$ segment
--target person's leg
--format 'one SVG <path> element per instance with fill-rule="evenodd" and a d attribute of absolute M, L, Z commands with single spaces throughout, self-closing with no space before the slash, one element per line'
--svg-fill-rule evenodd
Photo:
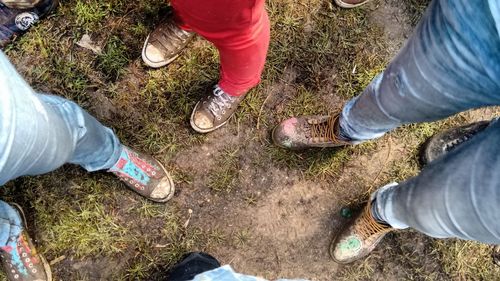
<path fill-rule="evenodd" d="M 221 74 L 219 84 L 222 90 L 232 96 L 240 96 L 259 83 L 265 62 L 270 38 L 270 26 L 268 17 L 264 7 L 264 0 L 245 0 L 241 1 L 221 0 L 174 0 L 172 5 L 176 14 L 183 24 L 215 45 L 220 54 L 221 64 Z"/>
<path fill-rule="evenodd" d="M 427 154 L 433 154 L 432 161 L 427 164 L 419 175 L 400 184 L 394 183 L 386 185 L 373 193 L 370 200 L 361 213 L 338 233 L 331 245 L 330 252 L 334 260 L 341 263 L 349 263 L 369 254 L 389 231 L 411 227 L 433 237 L 442 238 L 458 238 L 496 244 L 500 244 L 500 231 L 498 205 L 500 201 L 500 177 L 496 171 L 500 166 L 500 160 L 498 144 L 500 140 L 500 122 L 496 118 L 490 122 L 483 122 L 452 129 L 436 135 L 426 145 Z"/>
<path fill-rule="evenodd" d="M 498 10 L 491 10 L 488 1 L 447 0 L 432 2 L 414 34 L 400 53 L 390 64 L 385 71 L 375 78 L 362 94 L 346 104 L 341 115 L 341 133 L 348 138 L 356 140 L 365 140 L 375 138 L 403 124 L 438 120 L 468 109 L 500 104 L 500 56 L 497 52 L 500 48 L 500 35 L 495 23 L 500 22 L 500 14 Z"/>
<path fill-rule="evenodd" d="M 499 210 L 500 196 L 500 174 L 496 172 L 500 167 L 500 122 L 496 119 L 485 129 L 466 142 L 427 165 L 419 175 L 402 183 L 376 193 L 374 207 L 376 217 L 395 228 L 402 228 L 411 227 L 433 237 L 442 238 L 458 238 L 496 244 L 500 244 L 500 214 Z"/>
<path fill-rule="evenodd" d="M 177 16 L 184 26 L 197 33 L 215 45 L 219 52 L 221 64 L 220 80 L 214 89 L 208 89 L 207 95 L 196 105 L 191 118 L 191 126 L 198 132 L 204 133 L 212 131 L 224 125 L 234 112 L 246 93 L 260 82 L 261 76 L 263 71 L 270 39 L 270 26 L 268 17 L 264 7 L 264 0 L 245 0 L 241 1 L 221 0 L 195 0 L 179 1 L 172 1 L 172 5 Z"/>
<path fill-rule="evenodd" d="M 376 138 L 403 124 L 437 120 L 471 108 L 500 104 L 500 56 L 497 52 L 500 48 L 500 38 L 497 26 L 500 26 L 500 8 L 488 5 L 490 1 L 445 0 L 432 2 L 412 36 L 396 58 L 391 62 L 385 71 L 376 77 L 361 95 L 349 101 L 344 107 L 340 116 L 340 127 L 332 127 L 324 121 L 325 133 L 314 136 L 323 140 L 320 145 L 345 145 L 337 139 L 354 142 Z M 311 147 L 311 138 L 304 133 L 310 131 L 307 118 L 300 117 L 290 119 L 277 126 L 273 138 L 277 144 L 286 147 Z M 322 117 L 325 120 L 335 119 Z"/>
<path fill-rule="evenodd" d="M 121 145 L 118 139 L 112 130 L 104 126 L 73 102 L 56 96 L 36 94 L 15 70 L 3 53 L 0 52 L 0 108 L 0 174 L 0 185 L 20 176 L 43 174 L 54 170 L 66 163 L 78 164 L 88 171 L 107 170 L 115 174 L 124 181 L 127 186 L 141 195 L 154 201 L 163 202 L 167 201 L 173 196 L 174 186 L 172 180 L 163 166 L 157 161 L 151 157 L 134 151 Z"/>
<path fill-rule="evenodd" d="M 0 148 L 2 152 L 0 159 L 0 185 L 19 176 L 43 174 L 56 169 L 65 163 L 72 163 L 80 165 L 89 171 L 93 171 L 111 168 L 117 161 L 123 148 L 112 130 L 101 125 L 98 121 L 72 102 L 56 96 L 42 95 L 36 94 L 15 70 L 3 53 L 0 53 L 0 114 Z"/>

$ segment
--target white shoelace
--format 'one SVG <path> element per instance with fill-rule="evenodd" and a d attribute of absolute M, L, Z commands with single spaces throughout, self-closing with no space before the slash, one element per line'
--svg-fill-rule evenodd
<path fill-rule="evenodd" d="M 219 113 L 225 114 L 226 107 L 227 108 L 231 108 L 232 103 L 233 101 L 232 97 L 227 94 L 217 85 L 216 84 L 213 91 L 215 98 L 213 98 L 211 102 L 208 107 L 208 108 L 211 112 L 217 119 L 217 120 L 221 120 L 221 114 Z"/>

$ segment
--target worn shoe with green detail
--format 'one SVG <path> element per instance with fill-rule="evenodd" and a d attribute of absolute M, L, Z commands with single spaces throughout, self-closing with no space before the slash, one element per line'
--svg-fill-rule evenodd
<path fill-rule="evenodd" d="M 343 264 L 351 263 L 364 257 L 371 253 L 372 251 L 387 233 L 394 229 L 388 225 L 382 224 L 375 220 L 371 212 L 371 205 L 369 202 L 357 217 L 356 217 L 341 231 L 334 237 L 330 246 L 330 254 L 334 261 Z"/>
<path fill-rule="evenodd" d="M 124 146 L 118 162 L 108 171 L 116 175 L 131 189 L 141 195 L 155 202 L 165 202 L 169 200 L 173 197 L 175 189 L 173 181 L 170 175 L 160 162 L 150 156 L 134 151 L 129 148 Z"/>
<path fill-rule="evenodd" d="M 339 137 L 339 118 L 340 114 L 334 114 L 330 116 L 313 116 L 293 117 L 282 122 L 273 130 L 272 137 L 274 143 L 279 146 L 284 148 L 296 150 L 318 147 L 333 147 L 351 145 L 352 143 Z"/>

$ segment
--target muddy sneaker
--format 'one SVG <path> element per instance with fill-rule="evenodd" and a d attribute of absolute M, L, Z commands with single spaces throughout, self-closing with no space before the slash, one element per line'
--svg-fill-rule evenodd
<path fill-rule="evenodd" d="M 420 158 L 422 167 L 445 154 L 448 152 L 453 150 L 462 144 L 468 141 L 472 138 L 478 133 L 482 131 L 490 125 L 491 121 L 482 121 L 451 129 L 444 132 L 439 133 L 427 140 L 422 147 L 421 152 Z"/>
<path fill-rule="evenodd" d="M 234 113 L 238 105 L 245 98 L 245 94 L 236 97 L 228 95 L 217 85 L 215 85 L 212 91 L 211 91 L 197 103 L 191 116 L 190 123 L 194 130 L 200 133 L 207 133 L 215 130 L 226 124 L 229 119 Z"/>
<path fill-rule="evenodd" d="M 127 147 L 124 147 L 118 162 L 108 171 L 116 175 L 131 189 L 141 195 L 155 202 L 165 202 L 169 200 L 173 197 L 175 189 L 172 179 L 162 164 L 153 158 L 136 152 Z"/>
<path fill-rule="evenodd" d="M 354 8 L 365 4 L 371 0 L 335 0 L 335 2 L 339 7 L 346 8 Z"/>
<path fill-rule="evenodd" d="M 371 204 L 367 204 L 358 216 L 356 217 L 340 232 L 334 238 L 330 246 L 330 256 L 338 263 L 346 264 L 357 260 L 366 256 L 371 252 L 387 233 L 393 229 L 388 225 L 378 223 L 373 217 L 371 210 Z"/>
<path fill-rule="evenodd" d="M 342 139 L 338 136 L 339 128 L 339 114 L 335 114 L 331 116 L 314 116 L 296 117 L 283 121 L 273 130 L 272 137 L 275 144 L 281 147 L 294 150 L 317 147 L 330 147 L 343 146 L 353 144 L 350 142 Z"/>
<path fill-rule="evenodd" d="M 6 246 L 0 248 L 0 256 L 2 260 L 2 264 L 9 281 L 48 281 L 52 280 L 52 276 L 49 264 L 46 261 L 41 254 L 38 254 L 26 230 L 26 220 L 23 212 L 19 205 L 15 204 L 11 204 L 17 209 L 18 215 L 21 215 L 24 224 L 23 229 L 17 237 L 10 237 Z"/>
<path fill-rule="evenodd" d="M 0 48 L 2 49 L 16 37 L 24 33 L 32 26 L 55 9 L 58 3 L 58 0 L 42 0 L 34 5 L 30 5 L 30 3 L 35 1 L 8 1 L 6 2 L 9 6 L 0 3 Z"/>
<path fill-rule="evenodd" d="M 178 25 L 174 20 L 173 11 L 171 10 L 167 20 L 163 22 L 149 35 L 145 41 L 142 53 L 143 61 L 149 66 L 155 68 L 163 67 L 176 59 L 180 53 L 187 45 L 194 36 L 195 33 L 183 30 Z"/>

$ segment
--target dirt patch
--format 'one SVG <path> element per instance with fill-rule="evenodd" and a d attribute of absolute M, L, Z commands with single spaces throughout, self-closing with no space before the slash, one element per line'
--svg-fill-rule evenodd
<path fill-rule="evenodd" d="M 381 0 L 379 5 L 376 6 L 371 14 L 371 21 L 384 29 L 384 38 L 387 43 L 387 49 L 388 59 L 394 57 L 399 51 L 413 31 L 410 21 L 406 12 L 407 10 L 406 5 L 404 1 L 392 0 Z"/>

